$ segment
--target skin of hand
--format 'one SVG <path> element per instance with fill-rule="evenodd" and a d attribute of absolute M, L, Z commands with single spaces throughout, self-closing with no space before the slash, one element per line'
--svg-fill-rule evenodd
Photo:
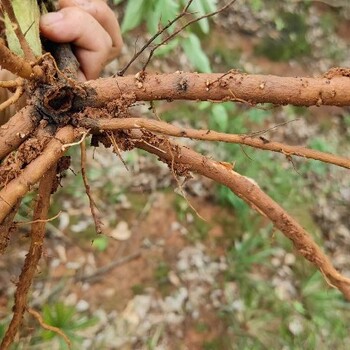
<path fill-rule="evenodd" d="M 72 43 L 74 52 L 80 64 L 79 80 L 83 81 L 98 78 L 105 64 L 112 60 L 120 54 L 123 43 L 117 17 L 104 0 L 58 0 L 59 11 L 46 14 L 41 17 L 40 24 L 41 34 L 51 41 L 59 43 Z"/>

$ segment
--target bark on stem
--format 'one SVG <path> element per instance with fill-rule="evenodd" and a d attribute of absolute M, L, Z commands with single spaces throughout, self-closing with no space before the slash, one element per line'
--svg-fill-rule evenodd
<path fill-rule="evenodd" d="M 39 156 L 26 167 L 19 176 L 4 187 L 0 192 L 0 224 L 1 224 L 18 200 L 26 194 L 34 184 L 38 182 L 41 178 L 59 159 L 65 152 L 66 148 L 61 146 L 65 144 L 72 143 L 74 140 L 74 132 L 72 127 L 68 126 L 58 131 L 53 139 L 49 143 L 41 155 Z"/>
<path fill-rule="evenodd" d="M 189 170 L 207 177 L 230 188 L 235 194 L 244 200 L 259 212 L 263 213 L 267 217 L 274 223 L 275 227 L 281 231 L 284 235 L 292 241 L 297 251 L 303 256 L 317 267 L 329 282 L 333 286 L 337 287 L 343 294 L 346 299 L 350 300 L 350 279 L 343 276 L 335 269 L 328 258 L 314 241 L 304 228 L 299 225 L 290 215 L 255 184 L 245 177 L 228 168 L 219 162 L 214 161 L 187 148 L 173 143 L 166 142 L 154 144 L 137 141 L 136 146 L 149 152 L 155 154 L 162 160 L 167 162 L 168 164 L 174 162 L 176 170 L 176 164 L 180 164 L 186 166 Z M 140 139 L 140 134 L 139 132 L 134 134 L 136 139 Z M 169 152 L 169 147 L 172 147 L 172 152 Z"/>
<path fill-rule="evenodd" d="M 350 77 L 337 75 L 317 78 L 301 77 L 282 77 L 270 75 L 251 75 L 234 72 L 223 74 L 206 74 L 178 72 L 169 74 L 150 74 L 100 79 L 85 83 L 89 97 L 84 101 L 88 106 L 101 107 L 121 97 L 121 95 L 132 96 L 138 101 L 165 100 L 184 100 L 233 101 L 246 102 L 250 104 L 265 103 L 272 103 L 278 105 L 290 104 L 300 106 L 319 106 L 323 105 L 344 106 L 350 106 Z"/>
<path fill-rule="evenodd" d="M 210 141 L 216 141 L 241 144 L 260 149 L 272 151 L 281 153 L 287 156 L 293 155 L 317 160 L 350 169 L 350 159 L 332 154 L 311 149 L 300 146 L 292 146 L 277 142 L 270 141 L 256 137 L 251 137 L 249 134 L 245 135 L 222 133 L 210 130 L 199 130 L 175 126 L 161 121 L 140 118 L 98 119 L 82 118 L 78 124 L 97 131 L 102 130 L 138 129 L 143 129 L 169 136 L 180 137 Z"/>

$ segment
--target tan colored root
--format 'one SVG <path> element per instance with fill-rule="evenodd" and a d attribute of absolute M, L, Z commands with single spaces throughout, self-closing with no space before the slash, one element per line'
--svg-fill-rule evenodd
<path fill-rule="evenodd" d="M 40 79 L 44 74 L 41 68 L 37 66 L 32 67 L 32 65 L 27 61 L 11 52 L 6 46 L 4 41 L 0 38 L 0 66 L 5 69 L 6 69 L 16 75 L 25 79 Z"/>
<path fill-rule="evenodd" d="M 81 152 L 81 169 L 83 181 L 85 188 L 85 190 L 89 200 L 90 210 L 94 221 L 95 227 L 97 233 L 100 234 L 103 232 L 102 228 L 103 224 L 99 215 L 97 207 L 92 195 L 90 186 L 88 182 L 86 171 L 86 147 L 85 142 L 81 142 L 80 144 Z"/>
<path fill-rule="evenodd" d="M 175 164 L 186 167 L 189 171 L 196 172 L 228 187 L 238 196 L 250 204 L 253 208 L 262 213 L 272 221 L 277 229 L 278 229 L 288 238 L 292 241 L 297 251 L 308 260 L 316 266 L 330 283 L 341 291 L 346 299 L 350 300 L 350 279 L 343 276 L 335 269 L 329 259 L 315 242 L 307 231 L 296 222 L 279 204 L 274 201 L 255 184 L 250 180 L 225 166 L 219 162 L 214 161 L 187 148 L 173 144 L 173 151 L 175 155 Z M 172 160 L 169 152 L 165 153 L 158 150 L 166 151 L 166 145 L 158 140 L 155 147 L 149 145 L 150 140 L 146 143 L 139 141 L 135 144 L 140 148 L 157 155 L 160 159 L 165 161 L 169 164 Z M 141 134 L 138 133 L 134 135 L 138 140 Z"/>
<path fill-rule="evenodd" d="M 18 177 L 6 185 L 0 192 L 0 225 L 12 209 L 16 202 L 26 194 L 34 184 L 38 182 L 41 178 L 61 157 L 65 152 L 66 148 L 62 147 L 66 144 L 71 143 L 75 140 L 73 128 L 70 126 L 66 126 L 58 131 L 53 139 L 48 144 L 40 156 L 39 156 L 26 167 Z"/>
<path fill-rule="evenodd" d="M 28 253 L 25 260 L 23 268 L 18 281 L 15 296 L 15 301 L 13 309 L 13 317 L 7 330 L 0 346 L 1 349 L 6 350 L 11 346 L 22 322 L 23 316 L 27 306 L 27 296 L 35 274 L 36 272 L 37 266 L 42 254 L 42 249 L 44 241 L 46 220 L 50 204 L 50 200 L 52 185 L 55 179 L 56 173 L 56 166 L 52 166 L 43 177 L 40 182 L 36 204 L 34 211 L 34 221 L 39 220 L 39 222 L 35 222 L 32 224 L 31 235 L 31 242 Z"/>
<path fill-rule="evenodd" d="M 9 98 L 7 100 L 0 104 L 0 112 L 2 111 L 11 105 L 15 104 L 20 98 L 23 94 L 24 93 L 24 89 L 22 85 L 18 85 L 20 86 L 17 86 L 15 93 Z"/>
<path fill-rule="evenodd" d="M 144 129 L 161 134 L 177 137 L 183 137 L 208 141 L 216 141 L 241 144 L 260 149 L 282 153 L 286 156 L 298 156 L 317 160 L 350 169 L 350 159 L 327 153 L 299 146 L 292 146 L 277 142 L 270 141 L 259 137 L 252 137 L 248 135 L 222 133 L 210 130 L 199 130 L 175 126 L 165 122 L 140 118 L 101 119 L 82 118 L 81 125 L 98 130 L 140 129 Z"/>
<path fill-rule="evenodd" d="M 307 77 L 284 77 L 269 75 L 244 74 L 237 71 L 233 71 L 225 75 L 218 73 L 213 74 L 201 73 L 178 72 L 167 74 L 138 74 L 130 76 L 111 78 L 104 78 L 93 81 L 89 81 L 84 84 L 90 92 L 85 103 L 92 107 L 102 107 L 118 99 L 122 96 L 133 96 L 136 101 L 177 100 L 208 101 L 218 102 L 231 101 L 245 101 L 251 105 L 262 103 L 271 103 L 277 105 L 318 106 L 324 105 L 343 106 L 350 106 L 350 77 L 339 74 L 331 77 L 321 77 L 317 78 Z"/>
<path fill-rule="evenodd" d="M 35 310 L 31 308 L 27 308 L 28 313 L 32 315 L 39 323 L 42 328 L 55 333 L 62 337 L 70 350 L 71 347 L 71 342 L 70 340 L 64 332 L 59 328 L 46 324 L 43 319 L 41 315 Z"/>

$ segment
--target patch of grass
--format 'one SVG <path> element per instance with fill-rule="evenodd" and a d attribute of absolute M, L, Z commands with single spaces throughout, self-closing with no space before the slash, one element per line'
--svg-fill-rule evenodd
<path fill-rule="evenodd" d="M 42 313 L 43 319 L 46 324 L 59 328 L 65 333 L 72 343 L 72 349 L 80 349 L 82 340 L 85 339 L 78 332 L 85 330 L 94 325 L 98 322 L 97 317 L 90 317 L 78 312 L 75 307 L 65 305 L 59 302 L 59 303 L 44 305 Z M 44 343 L 49 344 L 52 340 L 58 345 L 59 349 L 69 349 L 61 336 L 60 337 L 57 333 L 39 328 L 37 334 L 34 335 L 32 339 L 32 344 L 36 345 Z"/>

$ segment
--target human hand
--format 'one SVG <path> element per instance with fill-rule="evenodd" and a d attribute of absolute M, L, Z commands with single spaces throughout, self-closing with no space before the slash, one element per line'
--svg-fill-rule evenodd
<path fill-rule="evenodd" d="M 104 0 L 59 0 L 59 11 L 46 14 L 41 17 L 40 24 L 40 28 L 42 35 L 53 42 L 64 43 L 72 43 L 74 52 L 80 64 L 80 71 L 78 75 L 79 80 L 85 80 L 96 79 L 105 65 L 120 54 L 123 43 L 118 22 L 113 12 Z"/>

